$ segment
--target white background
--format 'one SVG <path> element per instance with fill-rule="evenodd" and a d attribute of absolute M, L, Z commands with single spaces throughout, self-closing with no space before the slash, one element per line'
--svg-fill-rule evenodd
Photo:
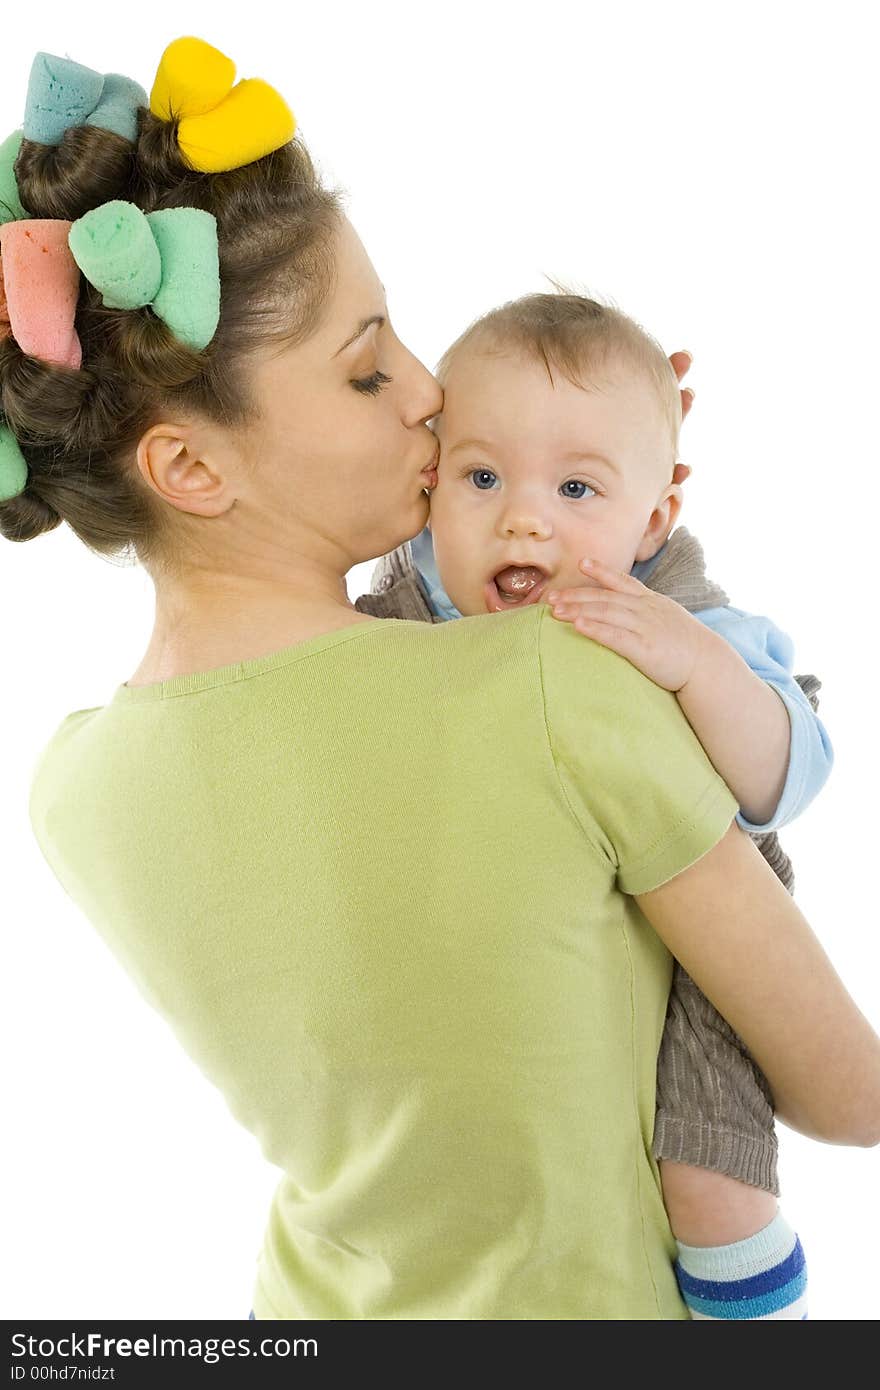
<path fill-rule="evenodd" d="M 149 91 L 162 50 L 174 37 L 193 32 L 232 56 L 240 77 L 261 76 L 283 91 L 326 178 L 348 188 L 348 211 L 385 283 L 397 332 L 430 367 L 470 318 L 504 299 L 547 286 L 543 271 L 612 297 L 671 350 L 691 348 L 696 403 L 682 433 L 682 458 L 693 466 L 681 521 L 702 540 L 709 571 L 739 607 L 769 615 L 795 639 L 797 671 L 819 674 L 821 713 L 837 750 L 831 780 L 802 820 L 782 833 L 797 874 L 797 900 L 862 1010 L 880 1027 L 878 912 L 870 868 L 876 860 L 875 544 L 880 508 L 877 402 L 878 348 L 876 53 L 868 4 L 734 3 L 351 4 L 278 6 L 154 2 L 124 17 L 118 5 L 41 3 L 3 16 L 0 139 L 21 124 L 30 65 L 38 49 L 134 77 Z M 140 663 L 152 626 L 152 590 L 145 572 L 96 559 L 64 527 L 28 545 L 0 544 L 2 775 L 0 782 L 0 853 L 3 873 L 4 1237 L 2 1316 L 40 1318 L 246 1317 L 268 1204 L 278 1176 L 59 887 L 41 857 L 26 819 L 29 781 L 36 755 L 67 712 L 103 704 Z M 879 1151 L 822 1146 L 780 1128 L 782 1207 L 807 1251 L 811 1319 L 876 1319 L 880 1310 L 877 1272 Z M 368 564 L 350 573 L 351 599 L 370 587 Z"/>

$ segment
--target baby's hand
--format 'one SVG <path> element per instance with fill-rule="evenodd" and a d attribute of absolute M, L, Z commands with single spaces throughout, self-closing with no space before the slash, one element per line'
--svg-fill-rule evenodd
<path fill-rule="evenodd" d="M 617 572 L 599 562 L 583 560 L 580 567 L 603 587 L 584 586 L 550 591 L 546 596 L 554 617 L 571 621 L 578 630 L 621 655 L 662 688 L 676 693 L 689 681 L 706 646 L 704 625 L 677 602 L 648 588 L 631 575 Z"/>

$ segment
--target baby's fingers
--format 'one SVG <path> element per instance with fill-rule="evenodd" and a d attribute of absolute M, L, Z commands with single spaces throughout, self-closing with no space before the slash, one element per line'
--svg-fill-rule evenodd
<path fill-rule="evenodd" d="M 582 584 L 548 591 L 543 597 L 543 601 L 550 603 L 561 602 L 569 603 L 574 602 L 587 602 L 601 598 L 620 598 L 620 592 L 593 585 Z"/>
<path fill-rule="evenodd" d="M 559 591 L 558 597 L 547 596 L 547 601 L 550 605 L 554 615 L 565 617 L 582 614 L 590 610 L 596 616 L 608 617 L 610 605 L 609 601 L 617 597 L 611 593 L 595 589 L 570 589 Z"/>
<path fill-rule="evenodd" d="M 634 664 L 638 665 L 643 643 L 640 634 L 626 626 L 625 623 L 603 621 L 592 616 L 593 611 L 581 606 L 573 606 L 564 612 L 554 609 L 552 615 L 562 621 L 569 621 L 577 632 L 614 651 Z"/>
<path fill-rule="evenodd" d="M 635 577 L 628 573 L 617 571 L 602 562 L 585 556 L 579 563 L 579 569 L 605 587 L 625 592 L 636 592 L 646 588 Z"/>
<path fill-rule="evenodd" d="M 617 571 L 602 563 L 585 557 L 579 563 L 579 567 L 596 582 L 592 585 L 586 584 L 551 590 L 544 596 L 545 601 L 551 604 L 560 599 L 569 602 L 575 598 L 579 601 L 588 601 L 605 592 L 608 596 L 625 597 L 631 600 L 638 595 L 643 597 L 649 592 L 643 584 L 632 575 Z"/>
<path fill-rule="evenodd" d="M 567 621 L 574 622 L 577 617 L 582 613 L 582 609 L 574 605 L 566 606 L 559 606 L 553 605 L 551 609 L 553 617 L 561 621 Z"/>
<path fill-rule="evenodd" d="M 572 601 L 552 603 L 551 608 L 554 617 L 572 621 L 575 626 L 590 622 L 608 625 L 634 633 L 638 632 L 643 625 L 635 608 L 620 595 L 599 590 L 584 590 L 576 593 Z"/>

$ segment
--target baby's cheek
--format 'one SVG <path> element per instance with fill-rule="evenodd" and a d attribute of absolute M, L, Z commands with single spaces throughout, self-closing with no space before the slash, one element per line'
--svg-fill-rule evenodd
<path fill-rule="evenodd" d="M 594 577 L 589 576 L 586 572 L 580 570 L 577 563 L 567 570 L 562 582 L 554 582 L 553 589 L 570 588 L 593 587 L 601 588 L 603 587 L 600 581 Z"/>

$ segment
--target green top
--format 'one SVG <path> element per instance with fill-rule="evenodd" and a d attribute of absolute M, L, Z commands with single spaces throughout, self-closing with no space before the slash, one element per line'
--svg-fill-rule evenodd
<path fill-rule="evenodd" d="M 671 976 L 671 957 L 629 895 L 652 889 L 690 865 L 721 839 L 738 808 L 671 695 L 540 605 L 438 625 L 377 618 L 257 659 L 140 688 L 118 687 L 108 706 L 75 712 L 63 721 L 37 762 L 29 805 L 33 829 L 51 869 L 282 1176 L 272 1203 L 252 1299 L 257 1319 L 687 1319 L 671 1265 L 675 1249 L 651 1152 L 657 1056 Z"/>

